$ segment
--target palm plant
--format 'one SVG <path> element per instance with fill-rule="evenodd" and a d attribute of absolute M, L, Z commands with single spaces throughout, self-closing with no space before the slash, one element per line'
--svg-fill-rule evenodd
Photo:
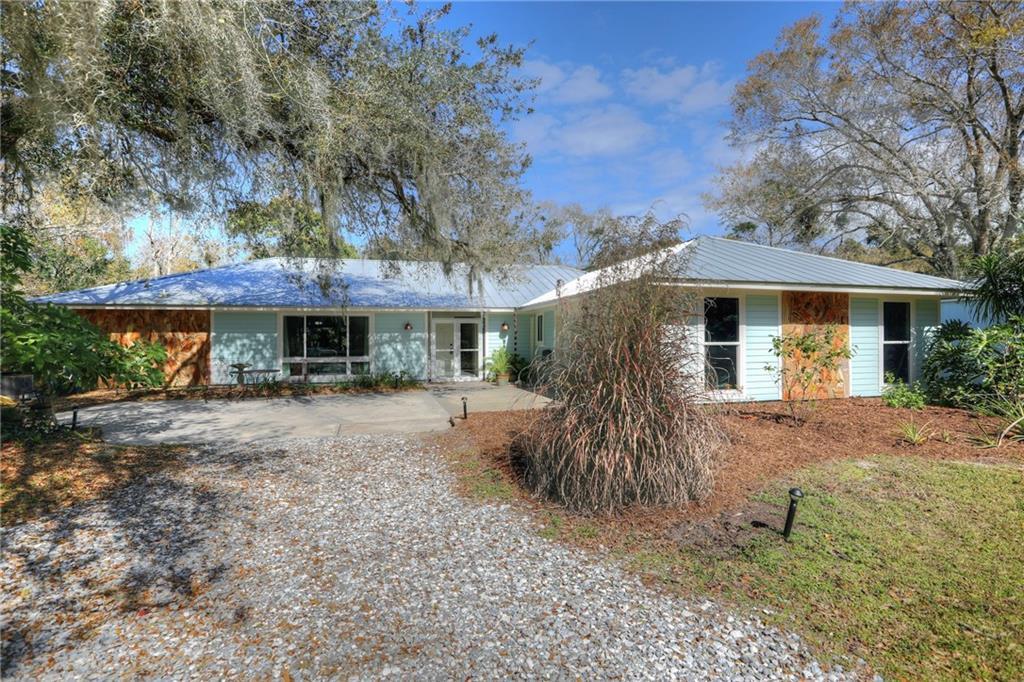
<path fill-rule="evenodd" d="M 980 319 L 990 323 L 997 323 L 1015 316 L 1024 316 L 1024 247 L 1009 251 L 993 252 L 978 258 L 972 263 L 971 272 L 973 279 L 969 288 L 964 291 L 964 298 Z"/>

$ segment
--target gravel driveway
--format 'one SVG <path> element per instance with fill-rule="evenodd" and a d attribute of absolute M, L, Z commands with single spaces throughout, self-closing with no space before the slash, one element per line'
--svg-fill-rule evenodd
<path fill-rule="evenodd" d="M 472 503 L 456 496 L 441 458 L 416 436 L 366 435 L 334 439 L 300 440 L 233 452 L 196 450 L 186 467 L 130 485 L 111 499 L 86 504 L 58 516 L 4 530 L 3 586 L 4 677 L 142 675 L 160 677 L 265 676 L 379 678 L 529 677 L 572 678 L 839 678 L 843 671 L 824 674 L 798 639 L 709 603 L 690 603 L 654 592 L 615 565 L 540 538 L 525 517 L 510 508 Z"/>

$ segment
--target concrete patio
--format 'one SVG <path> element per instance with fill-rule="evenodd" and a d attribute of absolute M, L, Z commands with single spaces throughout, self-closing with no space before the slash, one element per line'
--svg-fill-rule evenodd
<path fill-rule="evenodd" d="M 430 385 L 427 389 L 393 393 L 362 393 L 293 397 L 235 399 L 140 401 L 117 402 L 80 409 L 78 422 L 81 427 L 99 427 L 108 442 L 127 444 L 187 443 L 254 443 L 280 439 L 306 437 L 336 437 L 346 435 L 376 433 L 420 433 L 450 429 L 449 417 L 462 415 L 462 397 L 467 396 L 469 410 L 476 412 L 535 408 L 547 404 L 548 399 L 513 386 L 497 386 L 481 382 L 467 383 Z M 62 423 L 70 423 L 72 415 L 67 411 L 57 416 Z"/>

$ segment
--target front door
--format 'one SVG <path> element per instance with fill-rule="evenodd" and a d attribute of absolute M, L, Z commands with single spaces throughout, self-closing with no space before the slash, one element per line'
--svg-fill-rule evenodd
<path fill-rule="evenodd" d="M 480 379 L 480 324 L 478 320 L 444 319 L 434 319 L 432 325 L 433 345 L 432 349 L 433 379 L 442 381 L 471 380 Z"/>

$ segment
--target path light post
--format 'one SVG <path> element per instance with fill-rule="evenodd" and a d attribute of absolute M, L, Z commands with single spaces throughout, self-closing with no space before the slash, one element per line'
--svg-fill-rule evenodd
<path fill-rule="evenodd" d="M 467 397 L 463 396 L 461 400 L 462 400 L 463 412 L 463 416 L 464 420 L 468 420 L 468 412 Z"/>
<path fill-rule="evenodd" d="M 794 487 L 789 490 L 790 502 L 783 532 L 784 538 L 788 541 L 791 533 L 797 509 L 798 502 L 803 498 L 804 494 L 800 488 Z"/>

